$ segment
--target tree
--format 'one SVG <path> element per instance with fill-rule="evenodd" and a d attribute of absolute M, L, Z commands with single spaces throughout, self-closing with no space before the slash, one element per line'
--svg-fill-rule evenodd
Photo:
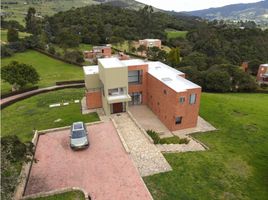
<path fill-rule="evenodd" d="M 166 59 L 166 53 L 165 51 L 160 49 L 157 47 L 150 47 L 152 48 L 148 48 L 147 55 L 147 57 L 151 60 L 156 60 L 163 61 L 163 63 Z"/>
<path fill-rule="evenodd" d="M 66 51 L 64 55 L 64 59 L 68 60 L 72 62 L 83 63 L 84 61 L 84 57 L 82 52 L 80 51 Z"/>
<path fill-rule="evenodd" d="M 167 60 L 170 65 L 174 67 L 178 66 L 178 65 L 180 61 L 180 51 L 178 47 L 174 48 L 172 48 L 170 52 L 169 52 L 167 56 Z"/>
<path fill-rule="evenodd" d="M 223 71 L 213 70 L 208 70 L 205 75 L 205 89 L 208 91 L 221 92 L 225 92 L 230 91 L 231 85 L 231 79 L 228 73 Z"/>
<path fill-rule="evenodd" d="M 62 29 L 64 30 L 61 30 L 59 34 L 58 33 L 56 40 L 58 44 L 59 42 L 59 45 L 65 49 L 68 48 L 74 47 L 78 47 L 80 42 L 80 38 L 79 35 L 75 34 L 72 30 L 66 29 Z"/>
<path fill-rule="evenodd" d="M 252 75 L 256 76 L 258 72 L 259 67 L 261 63 L 261 61 L 257 59 L 255 59 L 253 60 L 249 62 L 248 61 L 248 66 L 250 71 Z"/>
<path fill-rule="evenodd" d="M 39 31 L 39 26 L 38 21 L 35 15 L 36 13 L 36 12 L 35 8 L 31 7 L 29 7 L 27 14 L 25 18 L 26 26 L 26 31 L 30 33 L 37 34 Z"/>
<path fill-rule="evenodd" d="M 15 42 L 19 40 L 19 35 L 17 30 L 13 28 L 10 28 L 9 30 L 8 28 L 7 37 L 8 42 Z"/>
<path fill-rule="evenodd" d="M 145 47 L 147 46 L 141 45 L 137 48 L 137 51 L 141 53 L 142 55 L 144 51 L 146 51 L 147 48 Z"/>
<path fill-rule="evenodd" d="M 12 85 L 12 91 L 15 91 L 19 89 L 29 83 L 34 84 L 35 84 L 40 80 L 39 75 L 35 69 L 30 65 L 25 64 L 23 63 L 19 63 L 15 61 L 12 61 L 12 62 L 5 66 L 1 68 L 1 72 L 2 78 L 5 82 L 7 82 Z"/>

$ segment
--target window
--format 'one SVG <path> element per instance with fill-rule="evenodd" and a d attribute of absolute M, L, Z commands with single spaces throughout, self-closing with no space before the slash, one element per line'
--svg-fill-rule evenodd
<path fill-rule="evenodd" d="M 189 100 L 190 105 L 191 104 L 195 104 L 196 102 L 196 94 L 191 94 Z"/>
<path fill-rule="evenodd" d="M 176 117 L 175 122 L 175 124 L 181 124 L 182 120 L 182 117 Z"/>
<path fill-rule="evenodd" d="M 141 70 L 135 70 L 133 71 L 128 71 L 128 83 L 131 84 L 140 84 L 142 79 L 141 80 L 142 72 Z"/>
<path fill-rule="evenodd" d="M 163 91 L 166 96 L 167 92 L 167 91 L 165 90 Z"/>
<path fill-rule="evenodd" d="M 185 102 L 185 97 L 180 97 L 179 99 L 179 103 L 182 104 Z"/>
<path fill-rule="evenodd" d="M 123 88 L 113 88 L 115 89 L 110 89 L 108 90 L 108 94 L 112 96 L 119 95 L 125 94 L 124 93 L 124 92 Z"/>

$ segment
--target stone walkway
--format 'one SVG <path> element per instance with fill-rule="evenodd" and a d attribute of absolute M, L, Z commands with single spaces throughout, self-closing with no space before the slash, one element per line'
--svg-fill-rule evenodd
<path fill-rule="evenodd" d="M 148 140 L 142 131 L 138 127 L 130 117 L 127 113 L 121 113 L 117 115 L 116 114 L 111 116 L 116 124 L 123 138 L 129 149 L 131 157 L 132 158 L 142 177 L 151 175 L 172 170 L 172 169 L 158 148 Z"/>

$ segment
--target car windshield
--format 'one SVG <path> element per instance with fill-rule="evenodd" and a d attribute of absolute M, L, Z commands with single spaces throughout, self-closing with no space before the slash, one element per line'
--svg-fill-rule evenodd
<path fill-rule="evenodd" d="M 70 136 L 74 139 L 85 137 L 85 132 L 82 130 L 77 130 L 72 132 L 72 136 Z"/>

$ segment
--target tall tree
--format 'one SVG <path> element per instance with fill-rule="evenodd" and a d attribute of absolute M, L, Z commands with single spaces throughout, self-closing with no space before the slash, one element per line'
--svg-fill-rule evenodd
<path fill-rule="evenodd" d="M 174 48 L 173 47 L 169 53 L 168 52 L 167 60 L 170 65 L 174 67 L 178 66 L 178 65 L 180 61 L 180 51 L 178 47 Z"/>
<path fill-rule="evenodd" d="M 35 8 L 31 7 L 29 7 L 27 14 L 25 18 L 26 26 L 26 31 L 30 33 L 37 34 L 39 30 L 38 23 L 36 16 L 35 17 L 36 12 Z"/>

